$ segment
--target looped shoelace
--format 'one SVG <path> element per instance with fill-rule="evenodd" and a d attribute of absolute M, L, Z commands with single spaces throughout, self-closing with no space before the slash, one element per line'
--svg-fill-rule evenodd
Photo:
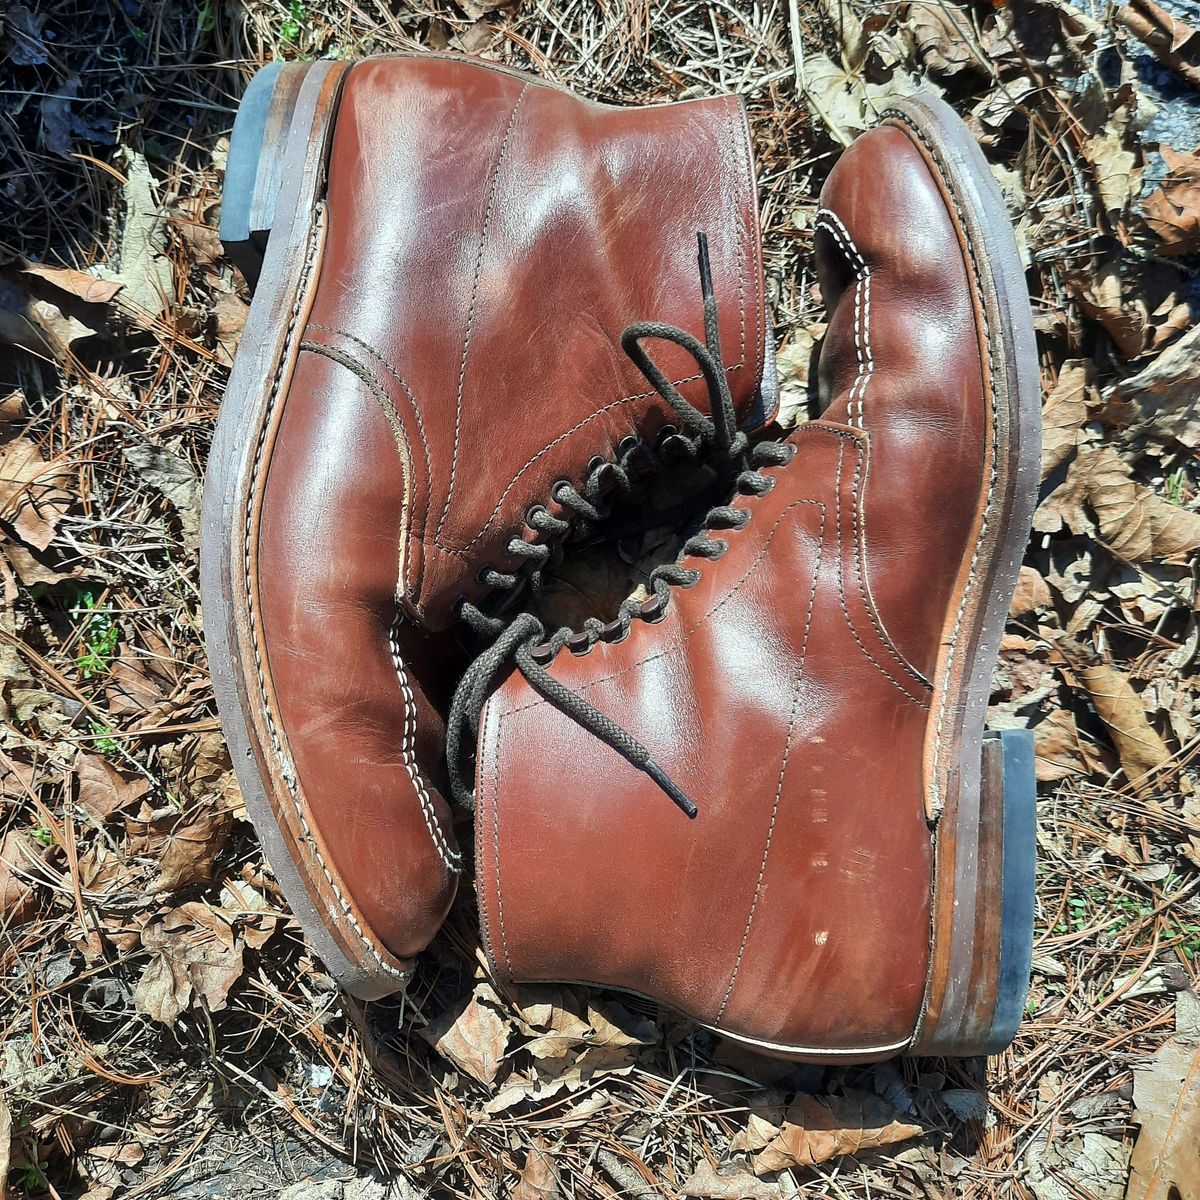
<path fill-rule="evenodd" d="M 635 619 L 658 621 L 664 616 L 672 586 L 693 587 L 701 577 L 700 570 L 675 563 L 656 566 L 647 580 L 648 599 L 627 598 L 611 623 L 589 617 L 578 631 L 564 625 L 550 634 L 533 614 L 525 612 L 511 618 L 493 617 L 466 601 L 459 611 L 465 622 L 490 645 L 470 663 L 455 692 L 447 722 L 447 756 L 452 795 L 468 812 L 474 809 L 474 796 L 464 752 L 477 741 L 480 717 L 495 677 L 511 660 L 537 692 L 652 778 L 688 817 L 697 816 L 697 806 L 663 770 L 640 741 L 550 673 L 547 665 L 565 647 L 584 654 L 599 641 L 622 641 Z M 794 446 L 769 440 L 751 446 L 745 433 L 737 429 L 736 413 L 721 356 L 718 313 L 713 293 L 706 238 L 702 232 L 698 234 L 699 266 L 704 306 L 705 344 L 678 327 L 652 322 L 633 323 L 622 334 L 622 347 L 695 439 L 692 446 L 710 446 L 713 460 L 726 480 L 736 474 L 734 485 L 742 495 L 762 496 L 775 484 L 761 468 L 784 465 L 794 455 Z M 641 342 L 652 339 L 670 341 L 692 355 L 707 385 L 711 413 L 703 413 L 686 400 L 647 353 Z M 729 546 L 723 539 L 707 536 L 715 530 L 741 530 L 751 518 L 747 510 L 720 504 L 707 512 L 701 531 L 685 541 L 680 557 L 719 558 Z M 554 498 L 593 523 L 604 518 L 594 498 L 574 493 L 568 506 L 566 488 Z M 532 527 L 558 536 L 570 526 L 543 509 L 533 509 L 527 518 Z M 509 550 L 526 555 L 540 567 L 551 556 L 549 546 L 526 543 L 528 551 L 516 551 L 516 538 Z M 494 571 L 481 573 L 480 579 L 494 587 L 515 587 L 518 577 Z M 547 519 L 535 526 L 539 512 Z"/>

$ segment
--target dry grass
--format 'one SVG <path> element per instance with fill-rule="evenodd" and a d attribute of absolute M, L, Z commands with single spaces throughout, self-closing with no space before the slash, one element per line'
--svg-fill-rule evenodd
<path fill-rule="evenodd" d="M 1137 169 L 1162 179 L 1163 165 L 1127 118 L 1143 82 L 1120 72 L 1137 51 L 1117 29 L 1042 0 L 1016 9 L 1016 34 L 1005 44 L 992 8 L 945 6 L 942 40 L 922 38 L 906 5 L 806 6 L 792 29 L 787 0 L 383 4 L 263 0 L 95 5 L 58 0 L 25 37 L 10 5 L 0 109 L 4 260 L 0 276 L 0 490 L 19 468 L 10 449 L 24 442 L 40 457 L 20 496 L 0 502 L 0 834 L 11 869 L 0 868 L 0 1092 L 12 1120 L 9 1190 L 16 1196 L 276 1196 L 291 1178 L 382 1170 L 419 1194 L 443 1196 L 677 1196 L 701 1165 L 740 1166 L 742 1195 L 1031 1197 L 1120 1196 L 1131 1137 L 1131 1073 L 1173 1030 L 1176 992 L 1196 986 L 1200 943 L 1200 812 L 1195 795 L 1195 550 L 1121 541 L 1155 499 L 1196 520 L 1196 460 L 1186 409 L 1155 408 L 1120 382 L 1179 346 L 1195 295 L 1195 257 L 1168 255 L 1138 210 Z M 771 298 L 790 391 L 802 400 L 810 345 L 821 316 L 808 266 L 814 198 L 839 146 L 796 89 L 798 48 L 812 90 L 822 52 L 874 87 L 929 67 L 961 112 L 1006 95 L 1012 115 L 979 128 L 1023 215 L 1047 389 L 1059 386 L 1062 462 L 1048 474 L 1027 576 L 1028 602 L 1013 619 L 996 687 L 996 721 L 1038 725 L 1042 772 L 1038 929 L 1030 1015 L 1010 1052 L 987 1063 L 925 1060 L 828 1071 L 753 1060 L 665 1013 L 600 996 L 558 998 L 595 1026 L 607 1014 L 636 1036 L 600 1061 L 580 1034 L 562 1063 L 570 1082 L 489 1112 L 504 1080 L 534 1073 L 519 1013 L 496 1000 L 508 1054 L 497 1083 L 483 1084 L 441 1057 L 419 1033 L 477 986 L 478 939 L 469 898 L 458 905 L 405 1001 L 360 1012 L 341 998 L 302 945 L 241 810 L 218 733 L 200 634 L 195 539 L 196 493 L 246 299 L 212 236 L 225 142 L 244 80 L 271 56 L 357 55 L 424 45 L 489 54 L 610 101 L 643 102 L 732 88 L 746 94 L 757 150 Z M 757 1181 L 745 1172 L 747 1122 L 800 1092 L 897 1113 L 924 1132 L 890 1146 Z M 120 253 L 137 159 L 149 164 L 171 284 L 159 301 L 134 279 L 113 299 L 93 304 L 24 269 L 28 264 L 131 269 Z M 1138 781 L 1104 698 L 1086 684 L 1089 655 L 1132 683 L 1142 721 L 1164 747 L 1153 773 Z M 1063 395 L 1072 371 L 1086 372 L 1076 401 Z M 1114 450 L 1116 472 L 1082 471 Z M 968 65 L 947 75 L 948 48 Z"/>

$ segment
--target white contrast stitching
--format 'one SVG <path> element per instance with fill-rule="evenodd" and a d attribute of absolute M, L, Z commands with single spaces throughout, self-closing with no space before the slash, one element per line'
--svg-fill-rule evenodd
<path fill-rule="evenodd" d="M 714 1022 L 719 1022 L 729 1003 L 738 977 L 762 890 L 762 886 L 777 819 L 790 753 L 804 673 L 809 636 L 823 557 L 825 540 L 825 506 L 817 504 L 820 514 L 820 534 L 801 648 L 800 659 L 793 683 L 792 698 L 788 728 L 766 840 L 751 906 L 727 990 Z"/>
<path fill-rule="evenodd" d="M 885 114 L 888 118 L 901 121 L 912 130 L 937 165 L 946 184 L 945 191 L 959 221 L 972 270 L 975 293 L 980 301 L 980 310 L 988 361 L 988 378 L 985 382 L 985 395 L 990 395 L 992 431 L 990 469 L 980 528 L 968 569 L 968 575 L 955 616 L 954 626 L 948 644 L 944 676 L 948 678 L 952 670 L 968 598 L 975 584 L 983 545 L 986 539 L 999 473 L 998 463 L 1000 424 L 998 407 L 990 390 L 996 375 L 994 344 L 988 321 L 987 305 L 980 282 L 983 276 L 967 226 L 965 215 L 937 153 L 922 131 L 902 111 L 890 110 Z M 940 760 L 949 688 L 943 687 L 938 706 L 934 739 L 935 769 L 931 776 L 932 812 L 935 819 L 940 815 L 944 804 L 937 767 Z"/>
<path fill-rule="evenodd" d="M 392 659 L 405 703 L 404 724 L 401 743 L 401 755 L 407 772 L 417 792 L 427 829 L 444 864 L 455 874 L 461 873 L 462 855 L 446 842 L 424 782 L 416 763 L 415 750 L 415 702 L 403 663 L 397 638 L 398 626 L 402 618 L 398 608 L 389 630 L 389 641 Z"/>
<path fill-rule="evenodd" d="M 869 266 L 837 213 L 822 208 L 818 213 L 815 227 L 825 229 L 833 236 L 839 247 L 855 269 L 854 337 L 858 372 L 848 395 L 848 407 L 852 424 L 864 429 L 864 397 L 875 367 L 870 336 L 870 304 L 871 274 Z M 855 421 L 855 406 L 857 406 L 857 421 Z"/>
<path fill-rule="evenodd" d="M 293 306 L 285 333 L 283 347 L 261 422 L 249 484 L 244 530 L 243 555 L 248 615 L 262 709 L 285 784 L 309 846 L 344 915 L 373 959 L 384 973 L 399 982 L 406 982 L 413 977 L 414 968 L 402 970 L 390 964 L 383 956 L 380 949 L 361 927 L 350 904 L 321 853 L 298 794 L 294 768 L 285 754 L 267 697 L 265 671 L 254 614 L 253 574 L 250 554 L 254 502 L 270 419 L 278 399 L 296 328 L 311 279 L 322 222 L 319 218 L 313 222 Z"/>
<path fill-rule="evenodd" d="M 457 388 L 454 438 L 450 478 L 445 504 L 434 538 L 440 543 L 442 531 L 447 519 L 456 483 L 456 470 L 461 430 L 462 403 L 470 342 L 473 332 L 479 284 L 488 241 L 501 169 L 507 156 L 509 144 L 518 114 L 530 85 L 527 81 L 519 93 L 505 130 L 491 178 L 483 228 L 481 233 L 468 309 L 467 326 L 463 344 Z"/>
<path fill-rule="evenodd" d="M 839 445 L 835 487 L 835 509 L 837 534 L 840 550 L 837 578 L 839 599 L 844 620 L 861 652 L 883 677 L 895 687 L 908 699 L 923 709 L 928 709 L 929 702 L 913 695 L 870 653 L 858 631 L 848 608 L 845 586 L 846 561 L 849 553 L 858 554 L 857 538 L 851 537 L 854 544 L 850 553 L 846 548 L 846 539 L 842 516 L 841 486 L 843 470 L 844 446 L 843 441 Z M 855 444 L 856 455 L 853 488 L 855 494 L 854 509 L 857 514 L 858 498 L 857 494 L 859 465 L 861 461 L 861 447 Z M 925 687 L 924 681 L 917 680 Z"/>

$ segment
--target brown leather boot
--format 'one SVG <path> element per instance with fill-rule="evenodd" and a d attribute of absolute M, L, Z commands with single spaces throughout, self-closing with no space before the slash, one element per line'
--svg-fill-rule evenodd
<path fill-rule="evenodd" d="M 697 232 L 705 234 L 722 300 L 716 318 L 729 353 L 728 381 L 739 420 L 757 420 L 767 341 L 754 178 L 743 106 L 734 96 L 637 110 L 600 106 L 501 67 L 441 55 L 273 67 L 249 90 L 232 143 L 222 232 L 252 276 L 268 230 L 260 279 L 218 424 L 206 484 L 202 554 L 205 631 L 218 705 L 248 808 L 290 904 L 313 945 L 342 985 L 366 999 L 397 990 L 446 915 L 463 862 L 442 788 L 445 707 L 463 661 L 456 624 L 462 612 L 489 638 L 505 628 L 485 598 L 518 588 L 577 517 L 599 518 L 608 488 L 629 482 L 629 438 L 652 439 L 677 419 L 620 348 L 625 326 L 650 314 L 702 331 L 703 317 L 695 271 Z M 667 368 L 688 396 L 707 392 L 688 354 L 677 352 Z M 706 417 L 679 433 L 703 442 L 717 432 Z"/>
<path fill-rule="evenodd" d="M 830 321 L 819 370 L 827 411 L 783 440 L 748 448 L 732 502 L 714 510 L 677 565 L 655 571 L 652 599 L 576 655 L 557 652 L 565 638 L 520 647 L 519 666 L 482 708 L 476 770 L 478 892 L 486 950 L 500 980 L 577 980 L 627 989 L 655 998 L 763 1052 L 820 1060 L 869 1060 L 903 1052 L 978 1053 L 1006 1045 L 1020 1016 L 1028 977 L 1033 895 L 1033 782 L 1029 739 L 984 740 L 989 681 L 1031 518 L 1039 455 L 1039 388 L 1032 324 L 1021 268 L 1001 197 L 967 129 L 940 100 L 903 101 L 841 157 L 823 191 L 815 248 Z M 720 348 L 712 337 L 698 360 L 713 379 Z M 657 767 L 659 783 L 634 767 L 643 754 Z"/>

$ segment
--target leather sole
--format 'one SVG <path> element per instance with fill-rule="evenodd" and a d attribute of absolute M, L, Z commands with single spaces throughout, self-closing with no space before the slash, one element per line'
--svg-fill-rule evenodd
<path fill-rule="evenodd" d="M 897 102 L 882 118 L 907 133 L 940 183 L 974 288 L 992 426 L 973 546 L 964 562 L 943 636 L 935 680 L 924 762 L 929 815 L 936 823 L 931 967 L 922 1016 L 909 1053 L 961 1055 L 996 1053 L 1010 1041 L 1024 1005 L 1032 934 L 1034 873 L 1034 763 L 1027 735 L 984 739 L 992 674 L 1031 524 L 1039 475 L 1041 432 L 1041 397 L 1035 337 L 1023 270 L 1004 201 L 975 139 L 951 108 L 935 96 L 919 96 Z"/>
<path fill-rule="evenodd" d="M 329 141 L 346 64 L 321 60 L 275 70 L 247 90 L 249 110 L 238 115 L 230 150 L 233 191 L 224 198 L 222 228 L 258 282 L 218 420 L 206 476 L 202 514 L 201 579 L 205 639 L 219 713 L 245 803 L 267 857 L 307 940 L 342 987 L 365 1000 L 401 991 L 411 974 L 411 964 L 393 957 L 374 936 L 331 866 L 308 812 L 283 730 L 276 717 L 269 666 L 261 649 L 254 602 L 257 513 L 273 439 L 312 295 L 322 238 L 322 200 Z"/>

